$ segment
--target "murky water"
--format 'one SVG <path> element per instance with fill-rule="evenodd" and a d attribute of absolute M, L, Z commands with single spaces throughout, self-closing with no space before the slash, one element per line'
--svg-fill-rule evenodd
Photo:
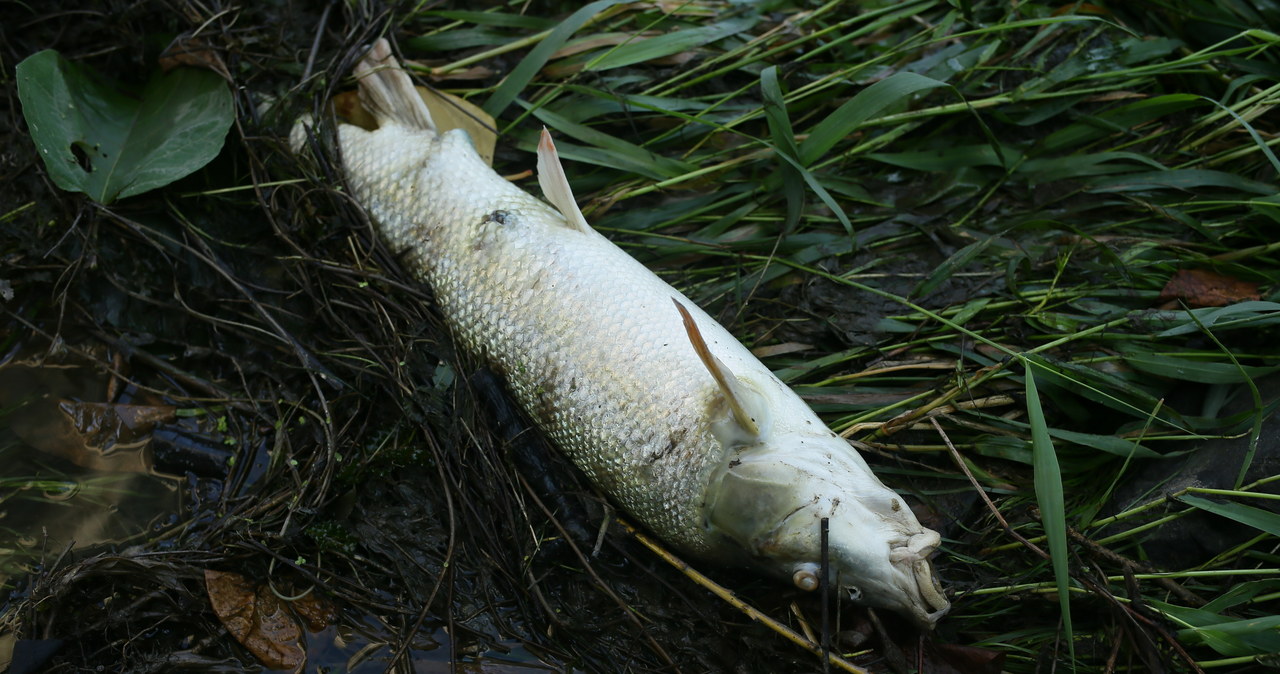
<path fill-rule="evenodd" d="M 178 521 L 182 493 L 180 476 L 164 475 L 155 470 L 148 447 L 149 434 L 158 422 L 175 417 L 172 406 L 145 403 L 104 372 L 75 357 L 11 354 L 0 366 L 0 584 L 68 550 L 108 543 L 122 545 L 142 542 Z"/>

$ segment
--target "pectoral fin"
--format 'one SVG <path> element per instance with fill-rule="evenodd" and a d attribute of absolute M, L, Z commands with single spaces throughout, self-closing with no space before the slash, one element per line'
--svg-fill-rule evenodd
<path fill-rule="evenodd" d="M 562 214 L 569 226 L 584 232 L 590 232 L 591 230 L 579 208 L 573 195 L 549 132 L 544 126 L 542 131 L 537 153 L 537 171 L 539 184 L 546 199 Z"/>
<path fill-rule="evenodd" d="M 735 376 L 708 348 L 696 323 L 689 312 L 674 296 L 672 300 L 682 317 L 685 330 L 695 351 L 716 382 L 727 401 L 735 420 L 744 432 L 753 437 L 758 436 L 760 432 L 756 420 L 748 410 L 747 398 L 743 393 Z"/>

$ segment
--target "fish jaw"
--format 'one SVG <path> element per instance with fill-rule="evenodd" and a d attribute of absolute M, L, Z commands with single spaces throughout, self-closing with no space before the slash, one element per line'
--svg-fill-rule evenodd
<path fill-rule="evenodd" d="M 922 526 L 901 498 L 878 481 L 850 445 L 840 437 L 790 434 L 731 452 L 731 459 L 713 476 L 708 505 L 708 526 L 712 532 L 732 539 L 752 556 L 755 565 L 770 574 L 791 579 L 800 589 L 816 590 L 821 567 L 821 519 L 827 518 L 830 582 L 858 604 L 895 611 L 910 617 L 921 629 L 931 629 L 950 607 L 928 558 L 941 542 L 939 534 Z"/>

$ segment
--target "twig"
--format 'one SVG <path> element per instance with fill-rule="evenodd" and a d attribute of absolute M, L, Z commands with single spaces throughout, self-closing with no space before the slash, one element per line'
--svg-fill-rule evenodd
<path fill-rule="evenodd" d="M 819 657 L 823 656 L 822 646 L 808 639 L 736 597 L 733 593 L 693 568 L 624 520 L 619 518 L 618 522 L 643 545 L 701 587 L 708 590 L 752 619 L 762 623 L 794 644 L 810 652 Z M 827 662 L 853 674 L 871 674 L 866 670 L 861 668 L 835 654 L 829 654 Z"/>
<path fill-rule="evenodd" d="M 592 578 L 601 591 L 615 601 L 627 617 L 640 631 L 650 646 L 668 666 L 678 671 L 679 667 L 661 645 L 653 638 L 635 613 L 594 570 L 588 558 L 581 550 L 568 532 L 541 500 L 522 475 L 515 475 L 525 491 L 557 530 L 564 541 L 578 558 L 584 569 Z"/>

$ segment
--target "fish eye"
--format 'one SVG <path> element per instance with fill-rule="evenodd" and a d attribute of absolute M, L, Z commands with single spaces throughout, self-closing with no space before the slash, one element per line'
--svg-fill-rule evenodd
<path fill-rule="evenodd" d="M 860 587 L 850 585 L 849 586 L 845 586 L 845 588 L 848 593 L 851 600 L 855 602 L 861 600 L 863 593 Z"/>
<path fill-rule="evenodd" d="M 809 564 L 805 564 L 798 567 L 793 574 L 793 583 L 800 589 L 806 591 L 813 591 L 818 588 L 819 582 L 816 565 Z"/>

